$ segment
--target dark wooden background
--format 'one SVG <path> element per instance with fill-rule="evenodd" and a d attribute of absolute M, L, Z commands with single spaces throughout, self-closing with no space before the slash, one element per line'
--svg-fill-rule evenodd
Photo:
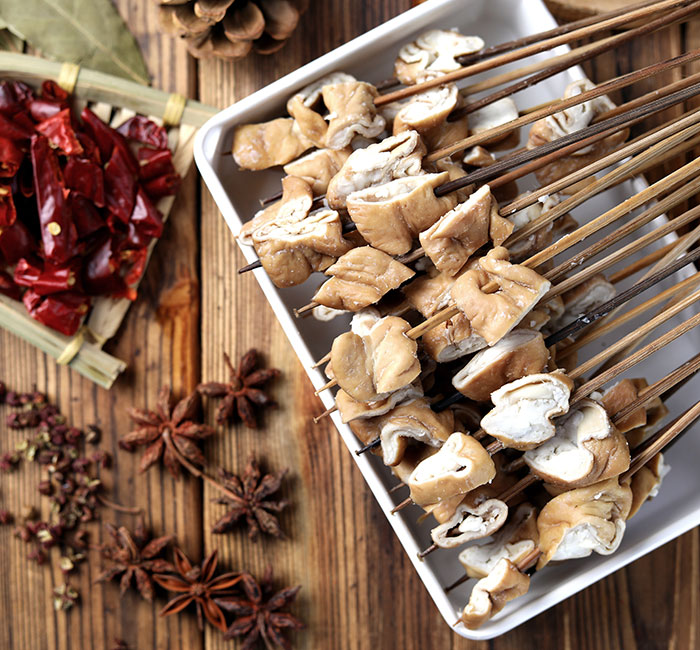
<path fill-rule="evenodd" d="M 700 555 L 698 530 L 689 533 L 499 639 L 476 644 L 457 637 L 440 617 L 329 420 L 315 427 L 310 418 L 322 411 L 308 380 L 251 274 L 240 278 L 234 271 L 244 262 L 210 195 L 192 170 L 185 183 L 136 301 L 110 350 L 129 362 L 129 369 L 110 392 L 98 388 L 7 333 L 0 332 L 0 367 L 7 384 L 22 390 L 35 386 L 51 395 L 77 425 L 99 422 L 105 433 L 102 446 L 114 455 L 114 469 L 104 473 L 109 495 L 117 502 L 144 507 L 155 534 L 174 533 L 192 558 L 218 547 L 223 565 L 231 569 L 246 567 L 259 575 L 271 561 L 281 582 L 304 585 L 295 609 L 309 627 L 294 638 L 297 646 L 316 650 L 347 649 L 550 649 L 625 650 L 666 648 L 686 650 L 698 647 Z M 144 475 L 137 473 L 138 456 L 119 451 L 116 440 L 130 429 L 124 410 L 127 405 L 153 406 L 160 385 L 170 384 L 179 392 L 191 391 L 200 379 L 224 378 L 223 350 L 236 357 L 254 345 L 284 374 L 272 389 L 280 407 L 264 419 L 264 427 L 254 432 L 238 426 L 221 430 L 206 446 L 209 464 L 241 471 L 250 452 L 259 456 L 270 471 L 290 466 L 286 495 L 294 504 L 281 518 L 289 541 L 265 540 L 251 545 L 243 532 L 214 537 L 209 532 L 221 509 L 210 501 L 216 495 L 188 476 L 176 482 L 157 468 Z M 156 615 L 164 601 L 150 605 L 130 592 L 120 601 L 117 585 L 93 585 L 102 563 L 95 553 L 75 581 L 82 594 L 82 606 L 67 614 L 54 612 L 49 592 L 64 581 L 58 568 L 40 567 L 26 559 L 26 547 L 12 536 L 11 527 L 1 527 L 0 532 L 0 649 L 22 650 L 112 648 L 114 637 L 124 638 L 133 649 L 215 649 L 233 646 L 210 631 L 199 633 L 193 615 L 161 619 Z M 159 32 L 155 3 L 150 0 L 116 0 L 116 5 L 138 38 L 156 85 L 222 108 L 412 6 L 410 0 L 314 0 L 295 35 L 276 58 L 252 56 L 235 64 L 188 59 L 184 46 Z M 673 27 L 595 61 L 588 73 L 600 81 L 700 45 L 700 22 Z M 36 475 L 26 470 L 0 477 L 0 506 L 17 513 L 26 505 L 37 504 Z M 0 451 L 11 450 L 22 436 L 0 425 Z M 633 88 L 637 95 L 682 73 L 677 71 Z M 97 544 L 102 533 L 95 524 L 93 539 Z M 131 525 L 130 516 L 122 515 L 116 520 Z"/>

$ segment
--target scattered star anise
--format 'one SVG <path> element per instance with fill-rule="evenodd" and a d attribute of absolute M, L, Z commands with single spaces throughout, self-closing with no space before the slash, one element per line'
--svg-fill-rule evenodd
<path fill-rule="evenodd" d="M 257 423 L 255 413 L 255 406 L 268 406 L 274 403 L 270 398 L 261 388 L 265 383 L 280 375 L 280 370 L 273 368 L 266 368 L 256 369 L 258 358 L 258 353 L 255 349 L 251 349 L 241 357 L 238 368 L 234 368 L 228 355 L 224 353 L 225 362 L 229 370 L 229 382 L 209 382 L 200 384 L 196 389 L 201 393 L 209 397 L 224 398 L 217 409 L 216 418 L 217 423 L 222 424 L 228 421 L 235 421 L 236 413 L 243 423 L 251 428 L 257 428 Z"/>
<path fill-rule="evenodd" d="M 225 610 L 234 614 L 237 618 L 226 631 L 224 638 L 246 637 L 240 650 L 251 650 L 261 638 L 267 648 L 271 649 L 273 644 L 286 650 L 291 649 L 291 643 L 283 635 L 283 630 L 288 629 L 298 630 L 304 627 L 304 623 L 291 614 L 280 610 L 289 606 L 295 599 L 301 586 L 285 588 L 275 593 L 272 584 L 272 567 L 269 565 L 260 584 L 249 574 L 243 574 L 242 583 L 244 594 L 217 598 L 216 603 Z"/>
<path fill-rule="evenodd" d="M 119 446 L 128 451 L 133 451 L 136 446 L 147 446 L 140 463 L 140 471 L 144 471 L 162 459 L 165 466 L 175 478 L 179 477 L 182 458 L 198 466 L 204 465 L 204 455 L 196 442 L 214 434 L 214 428 L 196 421 L 201 409 L 201 396 L 196 392 L 181 400 L 173 407 L 171 389 L 165 385 L 160 391 L 155 411 L 132 408 L 128 409 L 128 415 L 139 427 L 120 439 Z"/>
<path fill-rule="evenodd" d="M 285 469 L 275 474 L 262 475 L 257 462 L 251 455 L 245 468 L 242 478 L 223 469 L 219 470 L 221 481 L 227 490 L 227 496 L 215 499 L 216 503 L 227 505 L 229 509 L 226 514 L 217 521 L 212 530 L 213 534 L 221 534 L 233 529 L 239 520 L 244 517 L 249 529 L 249 536 L 254 542 L 261 531 L 279 538 L 284 536 L 276 516 L 270 513 L 282 511 L 289 503 L 283 499 L 276 501 L 267 498 L 279 490 L 287 470 Z"/>
<path fill-rule="evenodd" d="M 218 550 L 214 550 L 211 555 L 202 562 L 201 566 L 194 567 L 184 553 L 179 549 L 175 547 L 175 556 L 176 574 L 170 575 L 153 575 L 154 581 L 169 591 L 176 592 L 180 594 L 169 601 L 160 613 L 161 617 L 178 613 L 194 602 L 196 606 L 199 626 L 203 630 L 203 615 L 214 626 L 222 631 L 226 631 L 226 623 L 224 613 L 214 599 L 219 596 L 223 597 L 228 594 L 229 590 L 242 580 L 241 574 L 230 572 L 215 576 Z"/>
<path fill-rule="evenodd" d="M 123 526 L 118 529 L 109 523 L 104 526 L 112 539 L 111 543 L 103 545 L 101 550 L 103 557 L 114 564 L 98 576 L 97 581 L 110 581 L 121 575 L 120 586 L 122 596 L 133 582 L 137 590 L 147 601 L 153 601 L 154 589 L 151 577 L 155 572 L 159 574 L 174 571 L 174 566 L 160 556 L 169 543 L 173 540 L 173 536 L 165 536 L 153 539 L 146 532 L 143 520 L 139 518 L 133 533 Z"/>

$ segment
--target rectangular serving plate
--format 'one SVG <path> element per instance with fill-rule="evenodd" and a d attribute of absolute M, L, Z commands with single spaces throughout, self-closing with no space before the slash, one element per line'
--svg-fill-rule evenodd
<path fill-rule="evenodd" d="M 241 123 L 258 122 L 284 115 L 287 99 L 298 89 L 330 72 L 342 69 L 363 80 L 376 81 L 390 76 L 394 59 L 400 46 L 428 28 L 458 28 L 461 33 L 481 35 L 489 45 L 552 28 L 557 23 L 540 0 L 429 0 L 308 64 L 219 113 L 202 127 L 195 142 L 195 161 L 233 235 L 259 208 L 259 198 L 278 192 L 282 171 L 249 172 L 238 170 L 231 156 L 223 155 L 230 151 L 234 126 Z M 697 427 L 666 455 L 674 470 L 666 478 L 659 496 L 644 506 L 629 524 L 621 547 L 612 556 L 596 556 L 547 567 L 533 579 L 528 594 L 515 600 L 479 630 L 468 630 L 461 624 L 454 628 L 459 635 L 472 639 L 487 639 L 499 636 L 665 543 L 700 524 L 700 477 L 695 461 L 700 455 Z M 391 516 L 390 511 L 402 497 L 387 492 L 397 481 L 377 457 L 368 454 L 358 457 L 354 452 L 362 445 L 335 412 L 332 420 L 447 624 L 453 625 L 473 586 L 472 581 L 447 594 L 444 588 L 464 573 L 457 559 L 459 550 L 439 550 L 421 561 L 416 554 L 430 544 L 430 523 L 415 523 L 420 511 L 413 506 Z M 347 317 L 324 324 L 311 318 L 296 320 L 291 310 L 308 302 L 324 276 L 316 274 L 301 286 L 278 291 L 261 268 L 253 272 L 315 388 L 325 385 L 326 377 L 311 365 L 329 351 L 333 338 L 348 327 Z M 700 333 L 692 331 L 666 350 L 639 366 L 628 376 L 644 376 L 652 383 L 700 349 Z M 580 224 L 648 186 L 643 179 L 633 179 L 589 201 L 572 213 Z M 515 96 L 520 109 L 561 96 L 567 83 L 584 75 L 580 68 L 573 68 Z M 688 382 L 668 403 L 673 416 L 692 404 L 698 392 L 698 382 Z M 583 350 L 586 359 L 613 342 L 605 337 Z M 663 283 L 660 290 L 695 271 L 694 267 Z M 252 247 L 240 246 L 248 263 L 257 259 Z M 658 332 L 668 330 L 693 313 L 686 311 Z M 533 58 L 528 61 L 566 52 L 565 46 Z M 321 397 L 325 407 L 333 406 L 333 398 L 328 390 Z M 640 232 L 645 232 L 666 220 L 660 217 Z M 645 322 L 643 317 L 631 323 L 624 333 Z M 663 239 L 662 244 L 675 240 L 675 235 Z M 520 182 L 520 190 L 528 189 L 527 182 Z"/>

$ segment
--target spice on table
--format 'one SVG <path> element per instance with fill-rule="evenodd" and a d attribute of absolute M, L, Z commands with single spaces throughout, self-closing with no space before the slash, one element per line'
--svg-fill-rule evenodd
<path fill-rule="evenodd" d="M 173 540 L 175 536 L 164 536 L 152 539 L 146 532 L 143 519 L 139 517 L 133 532 L 122 526 L 118 528 L 108 523 L 105 527 L 111 539 L 109 543 L 103 545 L 101 550 L 102 556 L 113 564 L 97 576 L 97 581 L 111 581 L 120 576 L 120 591 L 122 596 L 132 583 L 144 599 L 150 602 L 154 598 L 153 574 L 171 572 L 175 570 L 172 564 L 161 557 L 166 548 Z"/>
<path fill-rule="evenodd" d="M 182 399 L 173 406 L 171 388 L 166 386 L 160 391 L 155 411 L 133 408 L 128 409 L 128 415 L 138 428 L 121 438 L 119 442 L 120 447 L 130 452 L 139 446 L 146 446 L 140 464 L 140 471 L 145 471 L 161 460 L 173 477 L 178 478 L 180 474 L 181 456 L 189 462 L 200 466 L 204 464 L 204 456 L 197 442 L 214 434 L 214 429 L 198 421 L 201 410 L 201 398 L 196 392 Z"/>
<path fill-rule="evenodd" d="M 219 424 L 235 420 L 237 414 L 243 423 L 252 428 L 257 428 L 255 412 L 255 406 L 263 407 L 275 404 L 261 388 L 266 383 L 280 375 L 280 371 L 275 368 L 266 368 L 256 369 L 258 362 L 258 353 L 254 348 L 242 355 L 238 368 L 234 368 L 228 354 L 224 353 L 224 359 L 229 371 L 229 382 L 209 382 L 200 384 L 196 389 L 201 393 L 209 397 L 223 398 L 217 409 L 216 419 Z"/>
<path fill-rule="evenodd" d="M 194 602 L 196 606 L 199 627 L 203 630 L 203 616 L 213 625 L 223 632 L 227 626 L 224 614 L 221 608 L 215 601 L 216 596 L 223 596 L 242 580 L 241 573 L 230 572 L 217 575 L 216 570 L 218 562 L 218 551 L 214 550 L 199 566 L 193 566 L 187 556 L 177 547 L 174 552 L 176 571 L 171 574 L 156 575 L 152 576 L 158 584 L 169 591 L 179 594 L 166 604 L 160 613 L 161 617 L 178 613 Z"/>
<path fill-rule="evenodd" d="M 54 606 L 55 610 L 59 611 L 61 610 L 66 611 L 72 608 L 79 601 L 79 595 L 76 589 L 67 583 L 65 583 L 53 589 L 54 599 Z"/>
<path fill-rule="evenodd" d="M 288 607 L 295 599 L 301 587 L 290 587 L 274 592 L 272 580 L 272 566 L 268 566 L 263 578 L 259 583 L 249 574 L 244 574 L 241 583 L 245 594 L 222 597 L 216 600 L 217 604 L 226 611 L 234 614 L 236 618 L 227 630 L 224 638 L 228 639 L 245 637 L 241 649 L 252 649 L 259 640 L 263 640 L 267 648 L 273 644 L 286 650 L 291 649 L 291 644 L 284 634 L 284 630 L 298 630 L 304 627 L 303 622 L 291 614 L 282 610 Z"/>
<path fill-rule="evenodd" d="M 218 535 L 231 530 L 244 518 L 249 530 L 249 536 L 252 541 L 256 541 L 261 531 L 278 538 L 285 536 L 274 513 L 278 513 L 288 506 L 288 501 L 283 499 L 274 501 L 268 498 L 280 489 L 282 480 L 286 473 L 286 469 L 274 474 L 262 475 L 257 461 L 250 456 L 242 477 L 237 476 L 223 469 L 220 470 L 220 479 L 230 494 L 216 499 L 214 502 L 228 506 L 228 510 L 214 525 L 212 532 Z"/>

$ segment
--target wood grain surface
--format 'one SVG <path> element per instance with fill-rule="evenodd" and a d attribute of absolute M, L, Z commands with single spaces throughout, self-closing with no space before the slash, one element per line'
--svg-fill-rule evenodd
<path fill-rule="evenodd" d="M 691 649 L 698 647 L 700 543 L 696 529 L 493 642 L 471 643 L 454 634 L 438 613 L 329 420 L 315 427 L 311 418 L 322 410 L 298 361 L 251 274 L 239 278 L 234 270 L 244 262 L 214 203 L 193 171 L 186 181 L 136 301 L 109 350 L 129 362 L 129 370 L 109 393 L 98 388 L 6 333 L 0 331 L 0 368 L 7 383 L 20 389 L 37 388 L 50 394 L 77 425 L 98 421 L 105 431 L 102 446 L 114 455 L 114 468 L 106 473 L 108 493 L 117 502 L 144 507 L 155 534 L 173 533 L 192 557 L 219 548 L 222 565 L 230 569 L 247 568 L 260 575 L 273 562 L 279 583 L 303 585 L 294 610 L 309 626 L 294 637 L 295 647 L 315 650 L 378 649 L 612 650 Z M 291 468 L 284 493 L 294 504 L 280 517 L 289 540 L 264 540 L 252 545 L 242 531 L 218 537 L 208 532 L 222 509 L 210 501 L 215 495 L 188 476 L 176 482 L 157 468 L 142 476 L 137 470 L 138 458 L 118 450 L 116 440 L 130 429 L 123 409 L 129 405 L 153 407 L 160 385 L 170 382 L 179 393 L 191 390 L 200 379 L 224 379 L 223 350 L 237 358 L 251 346 L 261 350 L 266 360 L 284 373 L 271 390 L 280 407 L 268 413 L 257 432 L 236 426 L 221 429 L 206 446 L 209 465 L 240 471 L 250 453 L 264 459 L 266 469 Z M 120 601 L 116 585 L 93 585 L 101 564 L 95 553 L 77 579 L 83 605 L 68 614 L 53 612 L 50 590 L 64 580 L 59 572 L 27 561 L 26 548 L 6 527 L 0 528 L 0 650 L 110 649 L 115 637 L 124 638 L 132 649 L 220 649 L 237 646 L 208 631 L 201 635 L 192 616 L 162 619 L 156 615 L 164 600 L 151 606 L 130 592 Z M 115 0 L 120 11 L 137 36 L 156 85 L 222 108 L 411 6 L 411 0 L 315 0 L 287 45 L 275 58 L 253 56 L 235 64 L 188 59 L 183 45 L 158 32 L 156 5 L 149 0 Z M 587 70 L 593 79 L 602 80 L 700 45 L 700 22 L 685 27 L 674 27 L 596 60 Z M 0 505 L 14 512 L 38 501 L 35 491 L 37 476 L 25 470 L 0 477 Z M 21 436 L 1 425 L 0 452 L 11 449 Z M 640 94 L 665 81 L 657 77 L 626 92 L 624 98 Z M 130 516 L 105 512 L 105 519 L 131 524 Z M 95 524 L 93 542 L 102 535 Z"/>

